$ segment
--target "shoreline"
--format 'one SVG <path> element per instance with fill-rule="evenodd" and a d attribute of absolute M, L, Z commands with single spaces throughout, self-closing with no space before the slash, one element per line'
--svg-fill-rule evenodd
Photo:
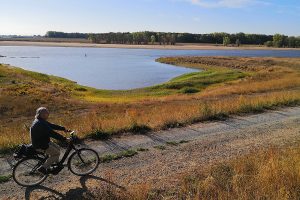
<path fill-rule="evenodd" d="M 175 45 L 140 45 L 118 44 L 98 44 L 90 43 L 68 42 L 45 42 L 25 41 L 0 41 L 0 46 L 28 46 L 51 47 L 73 47 L 96 48 L 111 48 L 134 49 L 148 49 L 171 50 L 300 50 L 300 48 L 278 48 L 261 46 L 250 46 L 234 47 L 230 47 L 218 46 L 211 44 L 189 44 L 185 43 L 185 44 L 180 43 Z"/>

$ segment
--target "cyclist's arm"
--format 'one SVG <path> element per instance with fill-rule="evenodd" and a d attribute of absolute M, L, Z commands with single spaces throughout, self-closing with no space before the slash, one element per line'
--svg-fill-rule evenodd
<path fill-rule="evenodd" d="M 53 129 L 54 130 L 59 130 L 64 131 L 67 129 L 65 127 L 50 123 L 49 121 L 48 123 L 49 127 Z"/>
<path fill-rule="evenodd" d="M 56 133 L 56 132 L 52 130 L 52 132 L 51 130 L 49 135 L 50 137 L 63 142 L 66 141 L 66 137 L 63 136 L 58 133 Z"/>

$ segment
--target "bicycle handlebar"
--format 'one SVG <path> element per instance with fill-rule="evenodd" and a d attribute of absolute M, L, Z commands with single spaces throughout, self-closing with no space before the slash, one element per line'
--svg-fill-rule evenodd
<path fill-rule="evenodd" d="M 75 135 L 75 131 L 71 131 L 70 134 L 71 136 Z"/>
<path fill-rule="evenodd" d="M 76 136 L 76 132 L 75 131 L 71 131 L 73 132 L 70 132 L 70 138 L 69 138 L 71 141 L 71 143 L 82 143 L 82 140 L 80 138 Z"/>

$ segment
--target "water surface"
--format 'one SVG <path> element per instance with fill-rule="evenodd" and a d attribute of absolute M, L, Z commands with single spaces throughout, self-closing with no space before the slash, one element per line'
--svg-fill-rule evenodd
<path fill-rule="evenodd" d="M 0 63 L 4 63 L 9 64 L 33 71 L 59 76 L 75 81 L 79 84 L 102 89 L 129 89 L 150 86 L 164 82 L 182 74 L 196 71 L 198 70 L 168 65 L 155 62 L 155 59 L 164 56 L 184 56 L 188 55 L 193 56 L 255 56 L 260 57 L 264 56 L 283 57 L 300 57 L 300 51 L 286 50 L 169 50 L 147 49 L 129 49 L 107 48 L 50 47 L 14 46 L 0 46 L 0 55 L 5 56 L 0 58 Z"/>

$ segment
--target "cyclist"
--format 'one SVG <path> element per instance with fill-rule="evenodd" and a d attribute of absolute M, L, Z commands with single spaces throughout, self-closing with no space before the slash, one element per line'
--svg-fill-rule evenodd
<path fill-rule="evenodd" d="M 35 118 L 30 129 L 30 134 L 32 146 L 38 151 L 40 151 L 44 153 L 49 156 L 45 163 L 40 167 L 39 166 L 38 171 L 44 174 L 51 172 L 52 168 L 50 168 L 52 164 L 58 163 L 60 154 L 60 147 L 56 144 L 50 141 L 50 138 L 53 138 L 62 142 L 66 142 L 67 138 L 54 131 L 55 130 L 63 131 L 66 132 L 70 132 L 70 130 L 68 130 L 64 127 L 57 125 L 51 123 L 47 121 L 48 117 L 49 117 L 49 113 L 48 109 L 44 107 L 41 107 L 36 110 L 36 113 Z"/>

